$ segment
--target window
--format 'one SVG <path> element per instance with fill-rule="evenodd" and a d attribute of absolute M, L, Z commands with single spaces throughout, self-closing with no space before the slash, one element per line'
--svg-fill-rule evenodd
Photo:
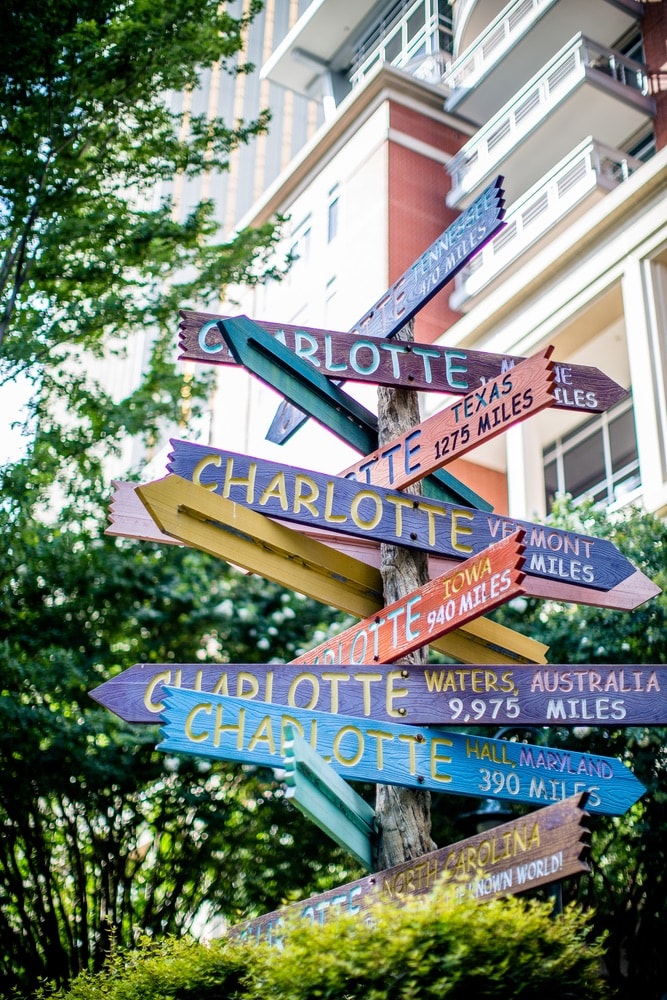
<path fill-rule="evenodd" d="M 605 506 L 619 501 L 640 486 L 639 466 L 632 401 L 627 400 L 606 413 L 597 415 L 569 434 L 557 440 L 543 451 L 544 476 L 547 511 L 551 510 L 556 494 L 569 493 L 574 499 L 588 497 Z"/>
<path fill-rule="evenodd" d="M 328 210 L 327 237 L 327 242 L 330 244 L 337 234 L 338 228 L 338 189 L 336 185 L 329 193 Z"/>
<path fill-rule="evenodd" d="M 294 262 L 290 274 L 301 265 L 308 260 L 310 254 L 311 232 L 311 219 L 308 215 L 299 226 L 295 228 L 289 250 L 290 255 Z"/>

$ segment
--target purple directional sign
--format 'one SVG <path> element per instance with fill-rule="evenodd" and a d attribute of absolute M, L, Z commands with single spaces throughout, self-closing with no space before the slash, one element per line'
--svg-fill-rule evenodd
<path fill-rule="evenodd" d="M 436 727 L 420 727 L 264 704 L 244 699 L 174 688 L 165 689 L 161 750 L 282 769 L 286 723 L 292 726 L 334 770 L 350 781 L 363 781 L 542 805 L 546 805 L 586 791 L 589 795 L 587 807 L 591 812 L 621 816 L 646 790 L 627 767 L 617 759 L 458 733 Z"/>
<path fill-rule="evenodd" d="M 89 692 L 93 699 L 130 723 L 158 723 L 164 706 L 164 687 L 177 687 L 244 698 L 282 706 L 398 723 L 478 726 L 485 725 L 667 725 L 667 666 L 663 665 L 501 665 L 405 665 L 385 666 L 363 663 L 325 663 L 300 666 L 293 664 L 231 664 L 137 663 Z M 336 656 L 335 639 L 330 654 Z"/>

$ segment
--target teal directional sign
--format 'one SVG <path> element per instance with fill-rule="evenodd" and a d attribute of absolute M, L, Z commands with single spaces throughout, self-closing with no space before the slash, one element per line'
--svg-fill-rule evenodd
<path fill-rule="evenodd" d="M 245 316 L 218 321 L 217 325 L 230 351 L 238 362 L 268 385 L 279 390 L 284 397 L 307 411 L 346 443 L 365 454 L 378 447 L 378 430 L 377 417 L 340 389 L 320 372 Z M 479 509 L 491 509 L 489 504 L 449 473 L 440 469 L 423 478 L 423 490 L 426 495 L 456 502 L 466 503 Z"/>
<path fill-rule="evenodd" d="M 286 725 L 291 725 L 335 771 L 350 781 L 364 781 L 541 805 L 546 805 L 586 791 L 589 795 L 587 808 L 592 812 L 620 816 L 646 791 L 628 768 L 619 760 L 575 752 L 457 733 L 435 727 L 418 727 L 264 704 L 243 699 L 169 687 L 165 689 L 162 736 L 159 750 L 282 768 Z"/>

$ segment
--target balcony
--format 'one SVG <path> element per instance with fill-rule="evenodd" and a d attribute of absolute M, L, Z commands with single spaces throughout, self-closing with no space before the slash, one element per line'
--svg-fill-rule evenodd
<path fill-rule="evenodd" d="M 601 43 L 611 45 L 642 17 L 642 5 L 632 0 L 513 0 L 499 13 L 450 66 L 442 81 L 451 93 L 445 105 L 447 111 L 455 111 L 477 124 L 481 124 L 494 114 L 515 89 L 517 80 L 525 80 L 536 74 L 557 48 L 567 43 L 575 31 L 593 36 Z"/>
<path fill-rule="evenodd" d="M 507 203 L 511 204 L 565 155 L 578 138 L 594 133 L 600 142 L 612 147 L 620 147 L 655 115 L 655 103 L 649 96 L 646 67 L 578 34 L 470 139 L 447 166 L 453 186 L 447 197 L 447 205 L 461 209 L 467 208 L 496 173 L 504 174 Z"/>
<path fill-rule="evenodd" d="M 529 248 L 538 249 L 548 235 L 549 242 L 576 218 L 625 180 L 641 165 L 641 161 L 619 150 L 610 148 L 589 137 L 580 144 L 508 210 L 505 228 L 477 254 L 456 278 L 454 290 L 449 301 L 452 308 L 464 312 L 473 305 L 471 298 L 491 293 L 499 282 L 521 266 L 524 252 Z"/>

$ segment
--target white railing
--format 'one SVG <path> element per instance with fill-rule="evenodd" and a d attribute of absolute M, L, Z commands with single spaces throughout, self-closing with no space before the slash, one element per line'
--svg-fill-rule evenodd
<path fill-rule="evenodd" d="M 589 137 L 580 144 L 512 206 L 507 214 L 505 227 L 495 238 L 485 245 L 456 277 L 454 290 L 450 298 L 451 307 L 457 309 L 491 283 L 497 275 L 511 264 L 532 245 L 564 218 L 593 190 L 609 191 L 626 180 L 643 162 L 622 151 L 611 148 Z"/>
<path fill-rule="evenodd" d="M 439 17 L 437 0 L 415 0 L 399 13 L 395 20 L 381 23 L 355 54 L 350 80 L 352 87 L 358 86 L 377 63 L 388 63 L 398 67 L 408 67 L 409 63 L 419 57 L 436 56 L 441 53 L 440 32 L 451 35 L 451 26 L 445 19 Z M 436 76 L 439 80 L 445 65 L 440 61 Z"/>
<path fill-rule="evenodd" d="M 490 23 L 486 29 L 464 53 L 453 62 L 442 81 L 453 93 L 462 89 L 469 90 L 489 67 L 501 57 L 514 43 L 517 36 L 523 32 L 543 8 L 555 2 L 555 0 L 517 0 L 506 8 Z"/>
<path fill-rule="evenodd" d="M 600 45 L 578 34 L 530 81 L 473 136 L 452 159 L 447 167 L 452 180 L 452 189 L 448 198 L 448 204 L 456 204 L 459 197 L 473 188 L 534 126 L 537 121 L 548 116 L 552 108 L 570 92 L 586 77 L 597 78 L 600 83 L 610 77 L 614 84 L 644 95 L 648 94 L 648 81 L 645 67 L 613 50 Z"/>

